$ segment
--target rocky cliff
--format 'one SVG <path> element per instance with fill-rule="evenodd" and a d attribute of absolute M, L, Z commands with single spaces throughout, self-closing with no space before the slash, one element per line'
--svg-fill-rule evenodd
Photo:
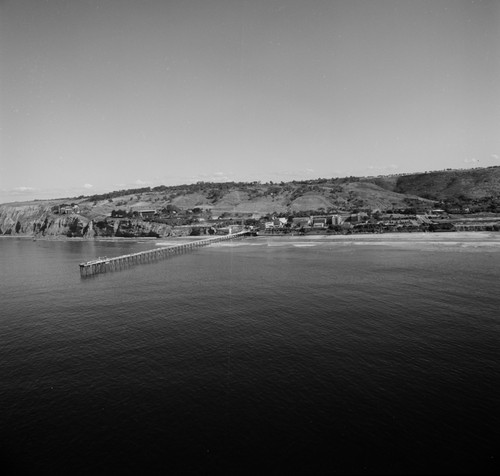
<path fill-rule="evenodd" d="M 84 238 L 107 237 L 161 237 L 173 235 L 188 234 L 190 230 L 176 230 L 174 234 L 171 226 L 164 224 L 144 221 L 139 219 L 117 219 L 109 218 L 93 219 L 79 213 L 59 214 L 54 213 L 51 205 L 42 203 L 38 204 L 10 204 L 0 205 L 0 234 L 15 236 L 52 237 L 79 237 Z"/>

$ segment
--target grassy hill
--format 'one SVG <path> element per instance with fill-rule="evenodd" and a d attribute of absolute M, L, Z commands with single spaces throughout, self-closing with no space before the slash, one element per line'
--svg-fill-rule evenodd
<path fill-rule="evenodd" d="M 455 212 L 461 211 L 478 212 L 488 211 L 499 213 L 500 209 L 500 167 L 479 168 L 466 170 L 448 170 L 396 176 L 375 178 L 372 182 L 387 190 L 402 194 L 416 196 L 434 201 L 441 206 Z"/>
<path fill-rule="evenodd" d="M 474 200 L 498 195 L 500 191 L 500 167 L 490 167 L 465 170 L 448 170 L 377 178 L 372 181 L 383 188 L 399 193 L 410 194 L 433 200 L 452 200 L 461 197 Z"/>

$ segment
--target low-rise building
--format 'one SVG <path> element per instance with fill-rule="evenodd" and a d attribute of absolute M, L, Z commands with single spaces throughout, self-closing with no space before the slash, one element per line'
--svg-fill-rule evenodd
<path fill-rule="evenodd" d="M 369 218 L 367 213 L 365 212 L 361 212 L 357 213 L 354 213 L 350 215 L 350 219 L 351 223 L 360 223 L 365 221 Z"/>
<path fill-rule="evenodd" d="M 152 218 L 156 215 L 157 215 L 157 211 L 153 209 L 148 209 L 150 210 L 137 210 L 138 213 L 141 218 L 151 219 Z"/>
<path fill-rule="evenodd" d="M 274 221 L 269 221 L 264 223 L 264 227 L 266 230 L 270 230 L 275 228 L 275 226 Z"/>
<path fill-rule="evenodd" d="M 311 217 L 311 226 L 314 228 L 326 228 L 327 226 L 327 221 L 328 221 L 327 217 Z"/>
<path fill-rule="evenodd" d="M 62 204 L 57 206 L 57 213 L 62 214 L 80 213 L 79 212 L 79 206 L 75 204 L 76 205 L 72 205 Z"/>
<path fill-rule="evenodd" d="M 311 223 L 310 218 L 306 217 L 294 217 L 292 220 L 292 226 L 295 228 L 307 227 L 310 226 Z"/>
<path fill-rule="evenodd" d="M 332 221 L 332 225 L 339 225 L 343 224 L 350 215 L 348 214 L 335 214 L 331 216 Z"/>

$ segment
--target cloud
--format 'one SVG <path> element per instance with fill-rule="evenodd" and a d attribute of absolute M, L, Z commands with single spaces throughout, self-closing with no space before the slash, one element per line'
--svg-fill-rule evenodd
<path fill-rule="evenodd" d="M 500 156 L 497 154 L 491 154 L 491 158 L 492 158 L 496 160 L 500 160 Z"/>
<path fill-rule="evenodd" d="M 308 179 L 316 173 L 314 169 L 308 168 L 302 168 L 298 169 L 285 169 L 277 170 L 267 173 L 266 176 L 262 177 L 263 179 L 267 179 L 271 178 L 273 180 L 290 180 L 295 179 L 299 180 L 304 179 Z"/>
<path fill-rule="evenodd" d="M 32 187 L 24 186 L 13 187 L 15 188 L 5 189 L 0 189 L 0 203 L 6 203 L 16 201 L 27 201 L 32 200 L 36 197 L 37 199 L 41 192 L 40 190 Z"/>
<path fill-rule="evenodd" d="M 371 171 L 377 171 L 381 172 L 388 171 L 392 171 L 396 170 L 400 167 L 399 166 L 395 164 L 391 164 L 387 165 L 370 165 L 366 168 Z"/>
<path fill-rule="evenodd" d="M 90 189 L 93 188 L 93 185 L 88 183 L 87 183 L 82 186 L 86 189 Z"/>
<path fill-rule="evenodd" d="M 231 181 L 230 174 L 228 174 L 221 172 L 215 172 L 211 178 L 209 176 L 209 181 L 216 182 L 227 182 Z"/>
<path fill-rule="evenodd" d="M 148 185 L 149 183 L 149 182 L 141 180 L 142 179 L 138 179 L 133 183 L 136 185 Z"/>
<path fill-rule="evenodd" d="M 467 163 L 478 163 L 479 161 L 478 159 L 474 158 L 468 158 L 464 159 L 464 162 Z"/>
<path fill-rule="evenodd" d="M 234 180 L 233 173 L 231 172 L 227 172 L 217 171 L 219 172 L 207 173 L 201 173 L 194 176 L 179 178 L 184 182 L 188 183 L 205 182 L 217 182 L 215 183 L 229 182 Z"/>

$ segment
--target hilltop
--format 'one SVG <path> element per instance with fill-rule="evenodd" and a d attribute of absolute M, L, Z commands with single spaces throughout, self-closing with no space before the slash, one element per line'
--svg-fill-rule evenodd
<path fill-rule="evenodd" d="M 417 174 L 408 174 L 397 176 L 374 178 L 375 183 L 386 189 L 400 193 L 416 195 L 422 198 L 448 203 L 462 204 L 472 206 L 498 198 L 500 191 L 500 167 L 477 168 L 466 170 L 451 170 L 428 172 Z"/>
<path fill-rule="evenodd" d="M 267 215 L 288 217 L 335 213 L 381 212 L 422 213 L 439 207 L 450 213 L 472 213 L 487 212 L 500 213 L 500 166 L 465 170 L 453 170 L 371 177 L 320 178 L 309 180 L 274 183 L 246 182 L 213 183 L 209 182 L 172 186 L 147 187 L 109 192 L 104 194 L 27 202 L 0 205 L 0 234 L 14 235 L 119 236 L 165 236 L 181 225 L 188 225 L 216 218 L 241 217 L 259 218 Z M 148 213 L 156 212 L 154 220 Z"/>

